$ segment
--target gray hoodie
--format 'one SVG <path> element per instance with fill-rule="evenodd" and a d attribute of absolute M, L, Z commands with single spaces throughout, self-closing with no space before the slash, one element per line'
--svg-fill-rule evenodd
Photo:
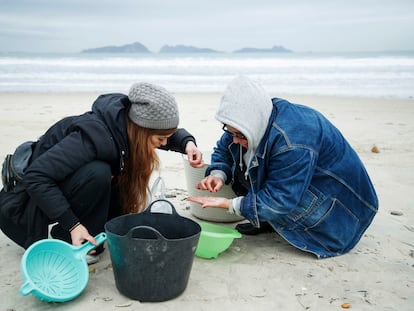
<path fill-rule="evenodd" d="M 248 140 L 248 150 L 245 155 L 245 163 L 249 166 L 251 160 L 267 128 L 269 118 L 272 112 L 273 107 L 271 98 L 264 89 L 263 87 L 248 78 L 244 76 L 239 76 L 232 80 L 225 91 L 218 109 L 215 116 L 217 120 L 224 124 L 229 125 L 239 130 Z"/>
<path fill-rule="evenodd" d="M 228 125 L 237 129 L 248 139 L 248 149 L 244 156 L 244 160 L 248 167 L 265 133 L 273 107 L 272 100 L 263 87 L 248 78 L 244 76 L 239 76 L 232 80 L 225 91 L 218 109 L 215 116 L 217 120 L 224 124 Z M 231 200 L 231 207 L 229 210 L 230 213 L 235 213 L 240 215 L 240 203 L 243 197 L 239 197 Z M 218 177 L 225 178 L 224 172 L 213 171 L 212 174 Z M 240 166 L 242 170 L 242 159 L 240 159 Z M 243 153 L 240 150 L 240 155 Z"/>

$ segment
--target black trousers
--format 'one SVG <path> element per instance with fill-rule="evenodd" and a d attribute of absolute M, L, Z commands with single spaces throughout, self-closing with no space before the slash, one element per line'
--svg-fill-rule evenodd
<path fill-rule="evenodd" d="M 79 219 L 82 225 L 86 227 L 91 235 L 95 236 L 99 233 L 104 231 L 104 226 L 108 218 L 109 208 L 111 204 L 111 170 L 109 164 L 101 161 L 93 161 L 83 166 L 58 185 L 70 204 L 72 210 Z M 10 238 L 18 244 L 26 248 L 37 239 L 44 238 L 48 236 L 31 238 L 31 235 L 33 227 L 45 225 L 40 223 L 38 224 L 32 222 L 45 217 L 45 216 L 39 207 L 35 206 L 30 197 L 25 209 L 33 209 L 29 212 L 29 217 L 22 215 L 22 219 L 16 219 L 16 215 L 9 217 L 2 212 L 0 216 L 0 226 L 3 232 Z M 51 236 L 71 243 L 70 233 L 64 229 L 57 223 L 51 228 Z M 43 214 L 42 217 L 35 217 L 31 219 L 33 214 Z M 53 220 L 47 219 L 46 225 L 53 223 Z M 116 203 L 113 209 L 119 209 Z M 114 211 L 110 214 L 119 214 Z"/>

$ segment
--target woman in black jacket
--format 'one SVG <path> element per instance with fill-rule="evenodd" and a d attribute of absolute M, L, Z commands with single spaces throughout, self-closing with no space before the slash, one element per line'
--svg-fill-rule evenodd
<path fill-rule="evenodd" d="M 24 190 L 19 193 L 0 191 L 0 226 L 3 232 L 22 247 L 26 248 L 36 241 L 48 237 L 48 225 L 56 223 L 51 230 L 52 237 L 64 240 L 75 245 L 80 245 L 86 241 L 97 245 L 94 236 L 103 231 L 106 220 L 122 214 L 142 212 L 149 201 L 147 191 L 151 173 L 160 166 L 155 148 L 186 153 L 192 166 L 197 167 L 202 166 L 201 154 L 196 145 L 195 138 L 184 129 L 177 129 L 179 121 L 178 109 L 174 97 L 162 87 L 147 83 L 137 83 L 132 86 L 128 96 L 121 94 L 108 94 L 99 96 L 94 103 L 91 111 L 79 116 L 66 117 L 55 124 L 31 147 L 33 151 L 30 162 L 24 173 L 22 184 Z"/>

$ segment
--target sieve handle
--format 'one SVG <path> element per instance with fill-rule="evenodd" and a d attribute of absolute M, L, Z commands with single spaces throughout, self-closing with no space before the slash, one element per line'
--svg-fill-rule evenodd
<path fill-rule="evenodd" d="M 34 288 L 31 282 L 27 281 L 19 288 L 19 292 L 24 296 L 26 296 L 31 293 Z"/>
<path fill-rule="evenodd" d="M 85 243 L 78 247 L 75 247 L 74 251 L 75 251 L 77 255 L 78 253 L 80 258 L 85 258 L 89 251 L 90 251 L 97 247 L 89 241 Z M 102 232 L 95 236 L 95 239 L 99 245 L 106 241 L 107 237 L 106 233 Z"/>

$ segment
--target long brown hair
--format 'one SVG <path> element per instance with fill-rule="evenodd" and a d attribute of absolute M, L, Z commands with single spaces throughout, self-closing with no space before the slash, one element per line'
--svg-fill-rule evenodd
<path fill-rule="evenodd" d="M 132 213 L 141 212 L 146 208 L 147 200 L 147 191 L 150 178 L 153 171 L 159 169 L 159 159 L 150 139 L 152 135 L 159 135 L 166 136 L 174 133 L 176 129 L 159 130 L 144 128 L 137 125 L 130 120 L 127 115 L 126 120 L 129 148 L 129 152 L 123 172 L 119 176 L 118 180 L 122 207 L 124 213 Z"/>

